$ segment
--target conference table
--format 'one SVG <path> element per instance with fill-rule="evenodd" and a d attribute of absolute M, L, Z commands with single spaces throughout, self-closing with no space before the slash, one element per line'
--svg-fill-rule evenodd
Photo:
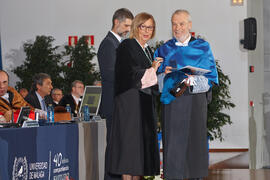
<path fill-rule="evenodd" d="M 0 180 L 17 180 L 35 179 L 58 180 L 64 180 L 68 179 L 81 180 L 102 180 L 104 177 L 104 167 L 106 140 L 106 125 L 105 120 L 96 121 L 71 123 L 60 124 L 62 123 L 50 124 L 45 126 L 26 128 L 0 128 Z"/>

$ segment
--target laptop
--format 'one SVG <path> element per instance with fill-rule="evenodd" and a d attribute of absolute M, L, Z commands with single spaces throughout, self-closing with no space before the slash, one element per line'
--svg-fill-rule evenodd
<path fill-rule="evenodd" d="M 25 107 L 21 107 L 20 110 L 17 121 L 17 123 L 12 122 L 10 123 L 0 123 L 0 127 L 7 128 L 17 127 L 21 127 L 23 123 L 28 117 L 31 109 L 29 108 L 31 107 L 26 106 Z"/>
<path fill-rule="evenodd" d="M 81 114 L 83 110 L 84 105 L 88 105 L 90 114 L 90 116 L 94 116 L 98 115 L 99 108 L 101 99 L 101 86 L 85 86 L 84 95 L 83 95 L 79 110 L 80 115 Z"/>

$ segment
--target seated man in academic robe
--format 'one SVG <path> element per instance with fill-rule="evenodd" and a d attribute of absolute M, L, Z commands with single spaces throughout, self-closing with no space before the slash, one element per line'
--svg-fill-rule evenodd
<path fill-rule="evenodd" d="M 6 71 L 0 70 L 0 114 L 5 117 L 4 121 L 9 122 L 12 118 L 12 112 L 14 112 L 24 106 L 30 106 L 31 108 L 31 105 L 27 103 L 21 95 L 13 88 L 9 86 L 8 87 L 9 81 L 9 76 Z"/>

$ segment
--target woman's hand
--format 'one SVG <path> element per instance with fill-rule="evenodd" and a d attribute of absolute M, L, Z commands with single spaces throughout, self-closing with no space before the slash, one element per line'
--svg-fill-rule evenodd
<path fill-rule="evenodd" d="M 155 70 L 156 72 L 158 68 L 159 67 L 161 62 L 163 62 L 163 58 L 158 57 L 157 56 L 153 62 L 152 61 L 152 66 Z"/>

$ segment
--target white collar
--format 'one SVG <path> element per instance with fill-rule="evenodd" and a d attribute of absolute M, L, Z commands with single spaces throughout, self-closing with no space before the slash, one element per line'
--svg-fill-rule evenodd
<path fill-rule="evenodd" d="M 9 95 L 10 94 L 6 93 L 2 96 L 0 96 L 9 102 L 10 104 L 9 99 Z"/>
<path fill-rule="evenodd" d="M 42 98 L 42 97 L 36 90 L 35 92 L 40 102 L 43 102 L 41 101 L 45 98 Z"/>
<path fill-rule="evenodd" d="M 191 35 L 189 35 L 189 36 L 183 43 L 178 41 L 176 42 L 175 43 L 176 46 L 188 46 L 188 44 L 191 38 Z"/>
<path fill-rule="evenodd" d="M 146 42 L 144 46 L 144 47 L 140 44 L 138 40 L 135 38 L 135 39 L 140 46 L 141 46 L 143 50 L 149 46 Z"/>
<path fill-rule="evenodd" d="M 119 42 L 121 42 L 122 38 L 117 34 L 110 30 L 111 33 L 116 37 Z"/>
<path fill-rule="evenodd" d="M 79 104 L 79 101 L 81 101 L 81 98 L 78 98 L 72 94 L 71 94 L 77 105 Z"/>

